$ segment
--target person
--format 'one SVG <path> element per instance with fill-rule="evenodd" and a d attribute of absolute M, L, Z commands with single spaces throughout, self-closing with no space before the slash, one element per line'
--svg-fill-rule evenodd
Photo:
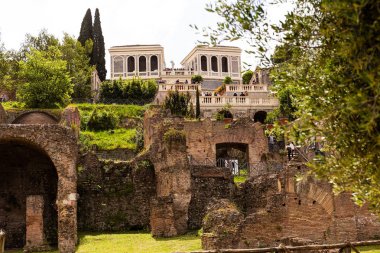
<path fill-rule="evenodd" d="M 176 84 L 179 84 L 179 79 L 177 79 L 176 82 Z"/>
<path fill-rule="evenodd" d="M 294 157 L 295 146 L 293 142 L 290 142 L 289 147 L 290 145 L 291 153 L 291 157 Z"/>
<path fill-rule="evenodd" d="M 237 95 L 236 91 L 233 95 L 233 96 L 237 96 Z"/>
<path fill-rule="evenodd" d="M 248 96 L 248 92 L 246 90 L 244 93 L 245 96 Z"/>
<path fill-rule="evenodd" d="M 273 135 L 269 135 L 269 151 L 272 152 L 274 151 L 274 136 Z"/>
<path fill-rule="evenodd" d="M 188 80 L 186 78 L 185 83 L 186 84 L 188 84 Z"/>
<path fill-rule="evenodd" d="M 241 91 L 240 96 L 245 96 L 243 92 L 242 93 Z"/>
<path fill-rule="evenodd" d="M 291 148 L 289 143 L 286 147 L 288 157 L 288 161 L 292 160 L 291 159 Z"/>

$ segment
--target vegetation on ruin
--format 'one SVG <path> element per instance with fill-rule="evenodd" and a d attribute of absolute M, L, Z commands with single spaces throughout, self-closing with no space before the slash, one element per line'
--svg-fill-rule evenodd
<path fill-rule="evenodd" d="M 101 150 L 111 150 L 117 148 L 125 148 L 137 151 L 141 151 L 143 146 L 143 135 L 141 127 L 137 126 L 133 128 L 127 129 L 121 126 L 120 127 L 120 122 L 127 118 L 141 119 L 143 117 L 144 113 L 148 106 L 129 105 L 111 104 L 113 105 L 99 104 L 93 104 L 86 103 L 82 104 L 74 104 L 78 107 L 81 117 L 81 123 L 80 142 L 85 148 L 89 149 L 95 145 Z"/>
<path fill-rule="evenodd" d="M 164 133 L 163 140 L 166 143 L 185 143 L 186 141 L 186 135 L 185 131 L 181 130 L 179 130 L 172 128 L 170 128 Z"/>
<path fill-rule="evenodd" d="M 118 148 L 124 148 L 128 149 L 135 150 L 136 144 L 134 140 L 136 133 L 136 129 L 131 129 L 120 128 L 112 130 L 92 132 L 94 131 L 80 131 L 80 140 L 81 144 L 85 147 L 90 148 L 96 145 L 98 149 L 103 150 L 110 150 Z"/>
<path fill-rule="evenodd" d="M 380 211 L 380 174 L 378 168 L 380 164 L 380 99 L 380 77 L 379 73 L 380 59 L 380 50 L 379 46 L 380 32 L 379 18 L 380 12 L 378 0 L 343 0 L 339 1 L 317 0 L 252 1 L 238 0 L 231 2 L 227 0 L 216 0 L 207 6 L 207 10 L 217 14 L 224 19 L 213 29 L 205 29 L 211 43 L 216 44 L 224 40 L 245 39 L 252 47 L 251 51 L 261 57 L 262 64 L 274 67 L 271 73 L 273 84 L 283 107 L 295 111 L 290 115 L 297 119 L 296 124 L 292 124 L 291 138 L 299 144 L 308 145 L 317 138 L 324 138 L 323 152 L 329 154 L 310 165 L 318 175 L 331 181 L 337 190 L 351 191 L 357 203 L 369 202 L 375 210 Z M 279 9 L 283 3 L 293 4 L 294 9 L 286 15 L 286 20 L 277 25 L 268 22 L 267 9 L 270 4 L 277 4 Z M 280 41 L 273 58 L 269 56 L 269 45 L 274 41 Z"/>

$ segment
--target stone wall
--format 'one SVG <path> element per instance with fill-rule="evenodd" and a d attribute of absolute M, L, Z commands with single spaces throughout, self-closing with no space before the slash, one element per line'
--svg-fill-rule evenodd
<path fill-rule="evenodd" d="M 296 177 L 308 170 L 302 163 L 291 162 L 285 169 L 278 173 L 258 176 L 252 178 L 241 186 L 236 193 L 235 200 L 237 207 L 233 213 L 237 212 L 244 217 L 228 226 L 238 228 L 230 231 L 228 236 L 219 230 L 217 223 L 213 224 L 214 215 L 219 215 L 219 219 L 228 219 L 228 213 L 224 214 L 219 210 L 225 208 L 217 205 L 211 206 L 207 215 L 208 219 L 204 219 L 204 234 L 202 241 L 205 249 L 218 248 L 248 248 L 270 246 L 275 246 L 281 243 L 296 245 L 315 243 L 331 243 L 374 239 L 380 237 L 380 223 L 378 217 L 370 213 L 366 207 L 356 206 L 351 199 L 351 194 L 345 193 L 334 195 L 330 184 L 305 175 L 303 180 L 297 182 Z M 235 238 L 235 243 L 231 245 L 231 238 Z"/>
<path fill-rule="evenodd" d="M 6 123 L 9 124 L 56 124 L 60 121 L 61 117 L 62 110 L 58 109 L 21 109 L 23 110 L 17 109 L 7 110 L 7 118 Z"/>
<path fill-rule="evenodd" d="M 198 229 L 202 227 L 202 221 L 206 213 L 206 209 L 211 201 L 216 201 L 222 199 L 232 199 L 235 186 L 233 182 L 233 178 L 230 171 L 223 168 L 219 168 L 207 166 L 192 166 L 191 171 L 191 200 L 189 206 L 189 229 Z"/>
<path fill-rule="evenodd" d="M 78 179 L 78 192 L 80 196 L 78 203 L 78 227 L 80 230 L 103 231 L 123 231 L 137 229 L 146 229 L 149 227 L 151 200 L 155 195 L 156 191 L 156 180 L 153 166 L 148 160 L 142 159 L 133 163 L 106 161 L 99 161 L 94 154 L 89 153 L 81 158 Z"/>

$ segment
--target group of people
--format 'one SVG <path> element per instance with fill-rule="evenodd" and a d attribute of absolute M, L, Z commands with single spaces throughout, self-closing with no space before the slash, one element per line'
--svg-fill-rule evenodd
<path fill-rule="evenodd" d="M 248 92 L 246 91 L 243 93 L 242 91 L 239 96 L 248 96 Z M 238 95 L 236 92 L 232 95 L 234 96 L 238 96 Z"/>
<path fill-rule="evenodd" d="M 210 92 L 204 92 L 203 96 L 212 96 L 212 93 Z M 214 96 L 218 96 L 219 95 L 215 92 L 214 91 Z"/>
<path fill-rule="evenodd" d="M 179 79 L 177 79 L 175 83 L 178 84 L 180 84 L 181 83 Z M 185 80 L 184 84 L 188 84 L 188 80 Z"/>

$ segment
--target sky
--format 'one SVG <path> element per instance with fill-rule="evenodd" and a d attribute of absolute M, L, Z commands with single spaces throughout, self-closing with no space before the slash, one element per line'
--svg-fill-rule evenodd
<path fill-rule="evenodd" d="M 106 67 L 109 75 L 110 64 L 108 50 L 112 46 L 135 44 L 161 44 L 164 48 L 165 60 L 168 66 L 172 60 L 176 67 L 181 67 L 180 62 L 197 44 L 197 40 L 204 40 L 204 38 L 188 25 L 195 24 L 199 27 L 215 26 L 220 17 L 205 10 L 206 4 L 211 0 L 0 0 L 1 5 L 0 12 L 0 39 L 7 49 L 19 49 L 27 33 L 37 35 L 43 28 L 60 39 L 65 32 L 77 38 L 79 34 L 81 23 L 88 7 L 95 15 L 95 9 L 99 8 L 102 29 L 105 42 L 106 54 Z M 283 19 L 285 13 L 288 8 L 274 8 L 269 15 L 275 20 Z M 256 66 L 257 61 L 253 56 L 242 53 L 242 60 Z M 225 43 L 222 45 L 240 46 L 243 50 L 248 48 L 243 42 L 237 41 L 233 43 Z"/>

